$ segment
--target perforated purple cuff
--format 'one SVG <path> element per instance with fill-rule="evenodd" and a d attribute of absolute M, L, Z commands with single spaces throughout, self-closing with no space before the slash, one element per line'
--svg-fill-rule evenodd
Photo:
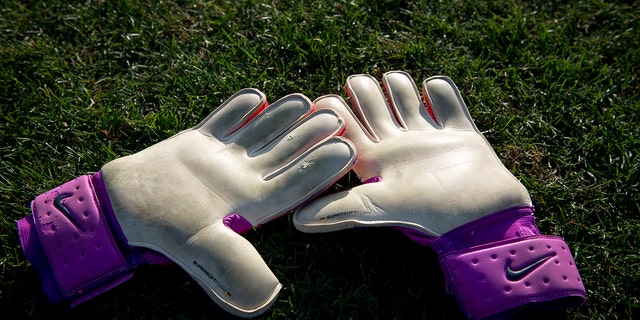
<path fill-rule="evenodd" d="M 577 307 L 585 301 L 586 291 L 573 257 L 568 246 L 562 238 L 556 236 L 540 235 L 533 218 L 533 207 L 520 207 L 506 210 L 480 219 L 452 230 L 435 241 L 431 247 L 439 254 L 439 260 L 445 276 L 448 291 L 455 296 L 464 314 L 470 319 L 498 319 L 507 317 L 523 308 L 536 307 L 548 309 L 561 309 Z"/>
<path fill-rule="evenodd" d="M 494 316 L 506 315 L 517 311 L 519 307 L 536 303 L 552 303 L 557 307 L 572 307 L 580 305 L 585 300 L 586 292 L 573 258 L 566 243 L 560 238 L 555 236 L 534 236 L 522 239 L 513 239 L 449 253 L 440 257 L 440 263 L 443 269 L 449 290 L 457 299 L 460 306 L 469 318 L 478 319 Z"/>
<path fill-rule="evenodd" d="M 132 267 L 143 262 L 143 257 L 130 247 L 126 247 L 126 241 L 115 219 L 99 172 L 93 175 L 87 175 L 79 177 L 36 197 L 32 202 L 32 215 L 25 217 L 17 222 L 22 247 L 25 255 L 40 275 L 46 297 L 53 303 L 71 300 L 73 307 L 132 278 Z"/>

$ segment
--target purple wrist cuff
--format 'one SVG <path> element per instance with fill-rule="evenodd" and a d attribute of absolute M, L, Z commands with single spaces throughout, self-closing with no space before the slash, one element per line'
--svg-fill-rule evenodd
<path fill-rule="evenodd" d="M 530 307 L 534 304 L 545 304 L 544 307 L 565 308 L 576 307 L 583 303 L 586 296 L 586 292 L 573 258 L 566 243 L 561 238 L 554 236 L 532 236 L 525 238 L 512 239 L 448 253 L 439 258 L 447 283 L 448 290 L 454 295 L 466 316 L 471 319 L 480 319 L 490 317 L 498 318 L 508 316 L 518 311 L 520 307 Z"/>
<path fill-rule="evenodd" d="M 32 202 L 32 215 L 25 217 L 17 222 L 20 239 L 24 254 L 40 275 L 46 297 L 53 303 L 59 303 L 68 300 L 75 306 L 117 286 L 131 278 L 133 274 L 132 268 L 144 261 L 142 254 L 135 249 L 128 246 L 113 213 L 99 172 L 93 175 L 87 175 L 79 177 L 36 197 Z"/>
<path fill-rule="evenodd" d="M 509 209 L 478 219 L 448 232 L 433 242 L 431 246 L 439 256 L 440 264 L 444 272 L 448 291 L 455 296 L 464 314 L 470 319 L 497 318 L 504 318 L 526 307 L 534 307 L 562 309 L 580 306 L 585 300 L 587 294 L 570 250 L 562 238 L 555 236 L 540 235 L 535 223 L 532 207 L 518 207 Z"/>
<path fill-rule="evenodd" d="M 535 235 L 541 235 L 535 223 L 534 212 L 534 208 L 529 206 L 523 206 L 508 209 L 477 219 L 449 231 L 437 238 L 430 246 L 440 255 L 450 251 L 464 249 L 476 246 L 508 239 L 525 237 Z"/>

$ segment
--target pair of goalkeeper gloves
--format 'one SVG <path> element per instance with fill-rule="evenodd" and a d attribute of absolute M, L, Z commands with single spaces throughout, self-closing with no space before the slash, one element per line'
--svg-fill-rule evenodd
<path fill-rule="evenodd" d="M 301 94 L 291 94 L 269 105 L 264 94 L 255 89 L 244 89 L 233 95 L 199 124 L 137 153 L 108 162 L 99 172 L 79 177 L 36 197 L 31 204 L 32 214 L 17 222 L 23 252 L 41 277 L 45 295 L 52 303 L 69 302 L 76 306 L 130 279 L 137 265 L 173 262 L 186 271 L 220 307 L 234 315 L 248 317 L 259 315 L 272 305 L 282 286 L 255 248 L 240 234 L 296 209 L 291 217 L 296 228 L 304 232 L 326 232 L 355 227 L 388 226 L 398 228 L 418 243 L 430 246 L 437 253 L 449 291 L 456 298 L 464 315 L 474 319 L 507 316 L 525 307 L 571 308 L 582 304 L 587 294 L 567 244 L 559 237 L 540 234 L 534 221 L 532 201 L 525 187 L 506 169 L 475 125 L 453 80 L 442 76 L 431 77 L 422 83 L 422 95 L 408 73 L 394 70 L 383 75 L 382 86 L 370 75 L 349 76 L 345 87 L 355 114 L 339 95 L 322 96 L 313 102 Z M 364 183 L 349 190 L 318 198 L 314 197 L 352 169 Z"/>

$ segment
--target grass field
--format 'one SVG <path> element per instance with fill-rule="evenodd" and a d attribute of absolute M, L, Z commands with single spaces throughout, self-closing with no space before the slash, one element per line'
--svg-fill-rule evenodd
<path fill-rule="evenodd" d="M 245 87 L 259 88 L 273 101 L 288 93 L 301 92 L 313 98 L 328 93 L 341 93 L 346 76 L 356 73 L 379 75 L 392 69 L 406 70 L 418 81 L 439 73 L 455 79 L 475 120 L 508 168 L 525 184 L 533 197 L 541 232 L 563 236 L 571 248 L 588 290 L 588 302 L 574 311 L 523 313 L 518 318 L 545 316 L 549 319 L 627 319 L 640 317 L 640 101 L 640 5 L 631 1 L 301 1 L 79 1 L 46 1 L 6 1 L 0 9 L 0 305 L 3 319 L 198 319 L 227 317 L 179 267 L 141 267 L 133 280 L 77 308 L 50 305 L 43 296 L 38 276 L 22 255 L 14 222 L 30 213 L 29 203 L 35 196 L 82 174 L 98 171 L 105 162 L 138 151 L 196 123 L 234 92 Z M 462 317 L 453 298 L 445 293 L 443 276 L 433 252 L 410 241 L 396 231 L 382 228 L 349 230 L 327 234 L 301 234 L 286 216 L 247 234 L 284 286 L 275 304 L 260 319 L 457 319 Z M 327 192 L 342 190 L 356 184 L 355 175 L 348 175 Z"/>

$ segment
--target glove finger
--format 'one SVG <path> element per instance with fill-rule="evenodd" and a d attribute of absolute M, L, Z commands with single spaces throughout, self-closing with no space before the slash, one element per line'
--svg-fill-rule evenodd
<path fill-rule="evenodd" d="M 271 105 L 231 135 L 229 137 L 229 141 L 246 149 L 248 154 L 253 155 L 277 137 L 285 132 L 301 119 L 309 114 L 312 110 L 312 105 L 310 100 L 302 94 L 292 94 L 282 98 Z"/>
<path fill-rule="evenodd" d="M 438 128 L 438 126 L 434 119 L 429 115 L 428 111 L 423 102 L 416 86 L 410 75 L 405 72 L 399 71 L 392 71 L 384 74 L 383 79 L 383 83 L 390 101 L 392 107 L 397 115 L 397 119 L 404 128 L 415 130 L 425 130 Z"/>
<path fill-rule="evenodd" d="M 220 221 L 209 226 L 192 236 L 187 243 L 178 250 L 173 251 L 169 256 L 191 275 L 212 299 L 225 310 L 237 316 L 248 317 L 257 315 L 267 310 L 270 305 L 274 302 L 281 288 L 280 283 L 256 250 L 247 240 L 227 227 Z"/>
<path fill-rule="evenodd" d="M 253 116 L 258 113 L 267 106 L 267 101 L 265 95 L 257 89 L 249 88 L 238 91 L 228 99 L 194 128 L 204 134 L 212 136 L 222 141 L 227 136 L 239 128 Z"/>
<path fill-rule="evenodd" d="M 298 206 L 329 186 L 349 171 L 355 162 L 356 154 L 355 147 L 347 140 L 341 137 L 332 137 L 317 145 L 293 161 L 264 177 L 266 187 L 274 191 L 270 194 L 269 203 L 279 207 L 263 211 L 275 212 L 272 215 L 261 217 L 257 224 L 262 224 L 289 210 Z"/>
<path fill-rule="evenodd" d="M 344 137 L 351 141 L 355 145 L 358 150 L 366 148 L 373 144 L 373 138 L 363 126 L 361 122 L 356 117 L 346 103 L 340 96 L 334 95 L 329 95 L 318 98 L 314 101 L 314 105 L 317 110 L 324 110 L 324 109 L 336 111 L 344 121 L 346 126 L 346 130 L 344 133 Z"/>
<path fill-rule="evenodd" d="M 428 79 L 423 82 L 423 92 L 426 104 L 431 107 L 438 121 L 443 128 L 452 128 L 464 130 L 473 130 L 478 131 L 475 126 L 466 106 L 455 84 L 450 78 L 442 76 L 436 76 Z"/>
<path fill-rule="evenodd" d="M 292 219 L 296 228 L 303 232 L 313 233 L 328 232 L 352 228 L 358 226 L 364 226 L 383 225 L 386 220 L 383 215 L 387 214 L 379 208 L 371 199 L 384 199 L 384 193 L 389 191 L 384 187 L 383 183 L 370 183 L 355 187 L 350 190 L 337 193 L 316 199 L 305 205 L 297 209 L 294 213 Z M 381 198 L 375 195 L 383 195 Z"/>
<path fill-rule="evenodd" d="M 334 110 L 320 110 L 313 113 L 307 118 L 297 124 L 290 130 L 279 137 L 266 147 L 259 150 L 259 154 L 256 160 L 260 163 L 261 167 L 269 171 L 272 171 L 299 156 L 308 150 L 316 144 L 332 136 L 340 134 L 345 129 L 345 123 Z"/>
<path fill-rule="evenodd" d="M 369 75 L 352 75 L 347 79 L 345 87 L 357 114 L 364 127 L 368 129 L 370 134 L 378 140 L 397 135 L 403 131 L 397 121 L 377 80 Z"/>

